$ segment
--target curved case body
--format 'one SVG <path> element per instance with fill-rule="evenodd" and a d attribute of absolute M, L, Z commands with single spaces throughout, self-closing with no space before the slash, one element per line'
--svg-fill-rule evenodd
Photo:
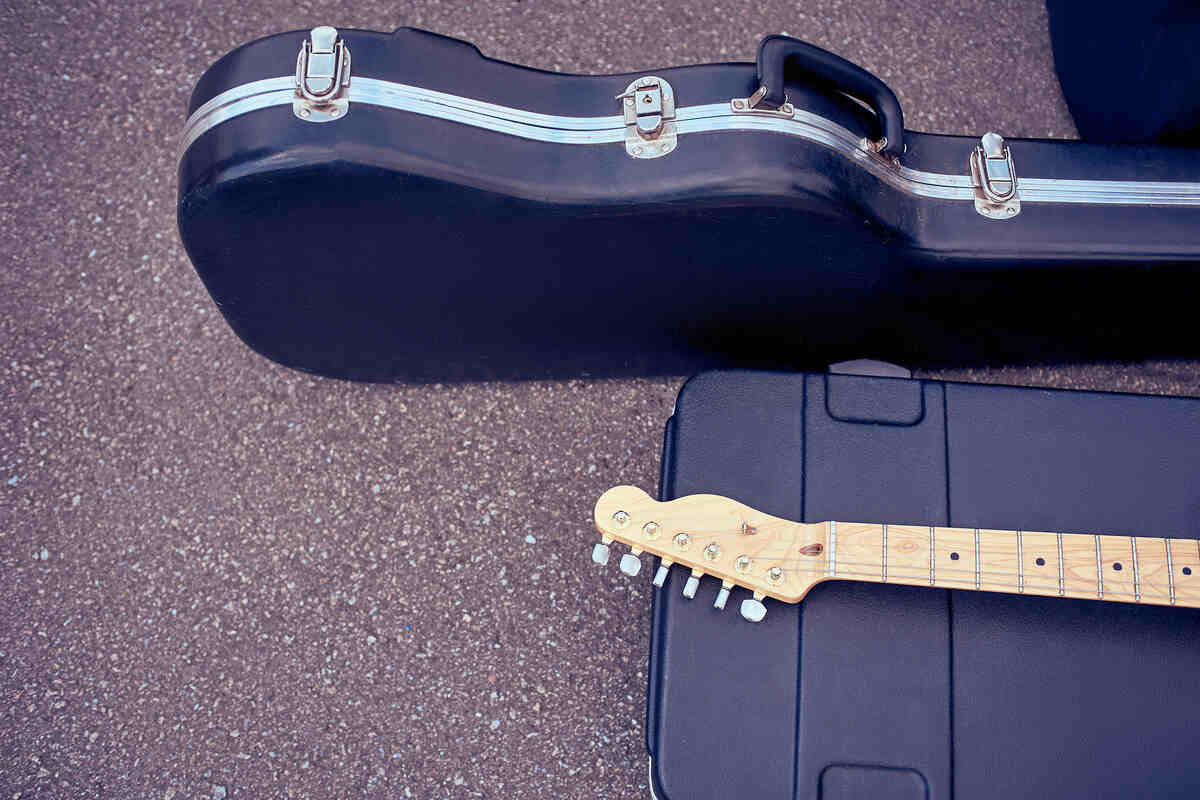
<path fill-rule="evenodd" d="M 1111 357 L 1196 352 L 1197 336 L 1180 318 L 1191 310 L 1200 258 L 1200 154 L 1184 150 L 1027 140 L 1007 142 L 1019 181 L 1019 212 L 995 220 L 978 212 L 970 162 L 980 140 L 906 132 L 900 158 L 874 151 L 879 125 L 871 112 L 824 81 L 789 73 L 785 92 L 794 115 L 736 112 L 730 101 L 755 93 L 755 64 L 717 64 L 662 69 L 640 75 L 580 76 L 537 71 L 488 59 L 467 43 L 410 28 L 390 34 L 344 30 L 340 38 L 351 53 L 344 114 L 319 124 L 293 111 L 296 60 L 308 32 L 287 33 L 250 43 L 216 62 L 195 87 L 179 170 L 178 223 L 188 254 L 228 322 L 250 346 L 272 359 L 310 372 L 364 380 L 485 378 L 680 372 L 712 364 L 795 366 L 868 352 L 903 360 L 995 360 L 1094 354 Z M 668 81 L 675 107 L 673 150 L 659 157 L 633 156 L 619 95 L 646 74 Z"/>

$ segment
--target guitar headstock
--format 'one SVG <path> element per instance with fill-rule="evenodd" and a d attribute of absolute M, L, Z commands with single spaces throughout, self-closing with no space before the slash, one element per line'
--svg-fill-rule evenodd
<path fill-rule="evenodd" d="M 652 582 L 661 587 L 671 565 L 677 564 L 692 570 L 683 592 L 685 597 L 694 598 L 701 575 L 710 574 L 723 581 L 713 606 L 723 609 L 733 586 L 741 586 L 753 592 L 753 597 L 742 602 L 741 614 L 755 623 L 765 616 L 764 596 L 795 604 L 808 592 L 811 587 L 826 578 L 825 525 L 792 522 L 769 515 L 725 497 L 710 494 L 685 496 L 662 504 L 637 487 L 620 485 L 605 492 L 595 504 L 594 519 L 602 541 L 593 548 L 593 560 L 604 565 L 608 562 L 610 542 L 620 541 L 632 549 L 621 558 L 620 566 L 623 573 L 634 577 L 641 571 L 640 552 L 656 554 L 663 560 Z"/>

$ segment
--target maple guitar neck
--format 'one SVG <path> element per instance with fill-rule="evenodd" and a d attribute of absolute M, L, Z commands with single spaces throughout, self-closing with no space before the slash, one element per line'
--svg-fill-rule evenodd
<path fill-rule="evenodd" d="M 848 580 L 1200 608 L 1200 541 L 1194 539 L 841 522 L 797 523 L 769 515 L 719 495 L 693 495 L 662 503 L 633 486 L 618 486 L 605 493 L 595 505 L 595 522 L 602 541 L 593 551 L 593 560 L 606 564 L 611 541 L 621 541 L 632 548 L 621 560 L 622 571 L 635 576 L 641 567 L 637 557 L 642 551 L 660 555 L 663 564 L 653 582 L 661 586 L 671 564 L 692 568 L 683 594 L 694 597 L 701 575 L 708 574 L 723 580 L 715 605 L 722 609 L 732 587 L 741 585 L 754 593 L 742 606 L 743 615 L 755 622 L 765 615 L 764 597 L 796 603 L 817 583 L 827 580 Z"/>

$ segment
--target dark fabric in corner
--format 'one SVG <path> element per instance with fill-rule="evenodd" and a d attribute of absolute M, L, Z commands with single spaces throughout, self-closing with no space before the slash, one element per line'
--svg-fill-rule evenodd
<path fill-rule="evenodd" d="M 1200 145 L 1200 5 L 1191 0 L 1146 0 L 1136 3 L 1086 3 L 1075 0 L 1048 0 L 1049 24 L 1056 69 L 1068 107 L 1083 140 L 1100 143 L 1158 144 L 1192 146 Z"/>

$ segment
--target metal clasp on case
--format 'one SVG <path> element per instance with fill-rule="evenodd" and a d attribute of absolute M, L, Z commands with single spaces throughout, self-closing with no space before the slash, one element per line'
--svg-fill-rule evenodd
<path fill-rule="evenodd" d="M 300 119 L 311 122 L 327 122 L 343 117 L 348 112 L 349 104 L 346 90 L 350 83 L 350 50 L 339 36 L 337 29 L 330 26 L 319 26 L 311 30 L 309 39 L 305 39 L 298 54 L 296 70 L 296 91 L 293 107 L 294 114 Z"/>
<path fill-rule="evenodd" d="M 751 114 L 772 116 L 789 119 L 793 118 L 795 114 L 795 108 L 787 99 L 785 94 L 784 103 L 777 108 L 772 108 L 760 105 L 761 101 L 769 89 L 766 85 L 762 85 L 755 93 L 745 98 L 733 98 L 730 102 L 731 111 L 736 114 Z"/>
<path fill-rule="evenodd" d="M 989 132 L 982 137 L 981 142 L 971 154 L 970 165 L 975 191 L 975 209 L 982 215 L 991 219 L 1006 219 L 1016 216 L 1020 211 L 1020 203 L 1017 178 L 1010 149 L 999 134 Z"/>
<path fill-rule="evenodd" d="M 626 130 L 625 143 L 627 153 L 632 157 L 642 159 L 656 158 L 667 154 L 675 149 L 678 139 L 675 117 L 675 100 L 672 87 L 666 80 L 653 76 L 646 76 L 633 81 L 617 98 L 621 103 Z"/>

